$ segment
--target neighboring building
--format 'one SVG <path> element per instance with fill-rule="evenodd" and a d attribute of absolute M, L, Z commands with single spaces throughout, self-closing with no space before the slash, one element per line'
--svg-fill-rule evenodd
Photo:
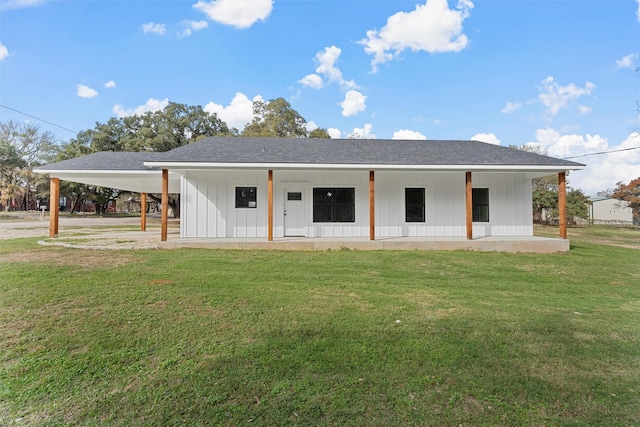
<path fill-rule="evenodd" d="M 56 178 L 140 192 L 160 192 L 160 170 L 167 170 L 166 185 L 169 193 L 179 193 L 181 204 L 180 238 L 201 239 L 251 238 L 272 240 L 287 237 L 348 239 L 359 238 L 437 238 L 533 237 L 531 193 L 532 179 L 558 173 L 585 168 L 582 164 L 477 141 L 445 141 L 298 139 L 213 137 L 163 153 L 99 153 L 42 167 L 37 170 Z"/>
<path fill-rule="evenodd" d="M 590 198 L 591 203 L 590 212 L 590 222 L 593 224 L 633 224 L 633 215 L 632 208 L 628 206 L 628 202 L 621 200 L 610 198 Z"/>

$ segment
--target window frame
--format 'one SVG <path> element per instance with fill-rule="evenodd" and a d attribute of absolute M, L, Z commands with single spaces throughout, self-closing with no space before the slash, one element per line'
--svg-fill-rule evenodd
<path fill-rule="evenodd" d="M 490 223 L 490 217 L 491 219 L 490 210 L 490 189 L 487 187 L 473 187 L 472 190 L 472 222 L 477 223 Z M 481 191 L 486 192 L 486 203 L 481 203 L 476 201 L 479 197 L 474 197 L 475 193 Z M 482 208 L 486 213 L 486 220 L 483 219 L 482 212 L 478 211 Z"/>
<path fill-rule="evenodd" d="M 356 187 L 312 187 L 312 222 L 316 224 L 323 224 L 345 223 L 347 224 L 356 222 Z M 349 189 L 352 193 L 352 203 L 337 203 L 337 197 L 329 196 L 327 197 L 333 197 L 330 203 L 318 203 L 316 197 L 316 192 L 326 192 L 335 193 L 339 191 L 344 191 Z M 338 207 L 351 207 L 350 211 L 351 219 L 347 220 L 338 220 Z M 319 206 L 330 209 L 330 219 L 327 220 L 323 219 L 318 219 L 316 216 L 317 212 L 316 210 Z"/>
<path fill-rule="evenodd" d="M 235 209 L 257 209 L 258 206 L 257 201 L 258 186 L 246 186 L 235 186 L 235 196 L 234 194 L 235 202 Z M 239 196 L 241 190 L 248 190 L 253 191 L 253 201 L 250 196 Z M 241 201 L 243 201 L 246 200 L 246 206 L 243 202 L 241 206 Z M 253 206 L 250 204 L 253 203 Z"/>
<path fill-rule="evenodd" d="M 404 188 L 404 217 L 405 223 L 413 224 L 420 223 L 426 223 L 426 187 L 411 186 Z M 422 203 L 409 203 L 407 197 L 407 193 L 412 190 L 421 190 L 422 194 Z M 418 207 L 419 205 L 422 209 L 422 214 L 421 219 L 417 220 L 410 220 L 408 214 L 409 216 L 409 207 Z"/>

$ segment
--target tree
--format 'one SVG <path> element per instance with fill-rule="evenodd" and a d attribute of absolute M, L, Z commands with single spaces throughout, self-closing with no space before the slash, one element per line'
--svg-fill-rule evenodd
<path fill-rule="evenodd" d="M 27 162 L 19 156 L 14 146 L 7 141 L 3 139 L 0 142 L 0 203 L 4 204 L 5 211 L 9 211 L 10 202 L 20 196 L 21 192 L 20 179 L 20 171 L 27 166 Z"/>
<path fill-rule="evenodd" d="M 203 110 L 201 106 L 191 106 L 171 102 L 163 110 L 121 118 L 112 118 L 105 124 L 97 122 L 94 129 L 82 131 L 63 148 L 60 160 L 92 152 L 107 151 L 164 152 L 191 143 L 208 136 L 234 136 L 237 132 L 228 128 L 227 124 L 215 114 L 210 114 Z M 97 208 L 107 203 L 110 197 L 117 197 L 117 192 L 99 187 L 74 185 L 65 183 L 64 189 L 72 199 L 74 206 L 85 199 L 94 201 Z M 179 219 L 179 195 L 171 195 L 168 200 L 175 217 Z M 150 198 L 157 202 L 162 201 L 158 195 L 149 194 Z"/>
<path fill-rule="evenodd" d="M 548 177 L 537 178 L 533 180 L 532 204 L 533 210 L 533 219 L 534 223 L 541 223 L 545 221 L 544 212 L 550 213 L 557 212 L 558 206 L 558 184 L 556 180 L 555 183 L 553 175 Z M 545 220 L 549 221 L 549 215 Z"/>
<path fill-rule="evenodd" d="M 93 131 L 82 131 L 78 133 L 77 137 L 71 140 L 67 143 L 63 144 L 56 157 L 55 161 L 62 161 L 90 154 L 92 150 L 89 145 L 90 144 Z M 94 199 L 93 194 L 95 187 L 75 182 L 67 181 L 60 181 L 60 193 L 68 198 L 71 212 L 75 212 L 85 201 Z"/>
<path fill-rule="evenodd" d="M 570 189 L 567 193 L 567 219 L 568 223 L 575 224 L 578 218 L 588 221 L 589 211 L 588 207 L 590 202 L 588 197 L 581 190 L 577 189 Z"/>
<path fill-rule="evenodd" d="M 558 178 L 556 174 L 539 178 L 534 178 L 532 184 L 532 195 L 533 221 L 537 223 L 553 221 L 558 221 Z M 567 219 L 568 223 L 575 224 L 577 218 L 588 219 L 588 212 L 589 200 L 581 190 L 576 190 L 569 187 L 567 190 Z M 516 149 L 540 155 L 547 155 L 547 152 L 539 146 L 525 144 L 520 146 L 510 145 L 509 148 Z M 545 211 L 548 215 L 544 218 Z"/>
<path fill-rule="evenodd" d="M 310 138 L 331 138 L 331 137 L 326 129 L 322 128 L 317 128 L 308 133 L 310 134 L 307 136 Z"/>
<path fill-rule="evenodd" d="M 626 201 L 632 209 L 634 221 L 636 223 L 640 223 L 640 177 L 631 180 L 627 185 L 622 182 L 618 182 L 615 189 L 613 191 L 612 197 L 616 199 Z"/>
<path fill-rule="evenodd" d="M 309 137 L 309 133 L 306 128 L 307 122 L 287 101 L 282 98 L 277 98 L 266 103 L 260 99 L 253 102 L 253 119 L 251 123 L 246 126 L 241 135 L 247 137 L 268 137 L 291 138 L 305 138 Z M 317 131 L 313 135 L 317 135 L 322 131 Z"/>
<path fill-rule="evenodd" d="M 0 199 L 7 210 L 12 206 L 18 209 L 30 210 L 35 206 L 35 199 L 34 194 L 38 194 L 39 188 L 45 180 L 33 174 L 32 168 L 40 165 L 49 160 L 58 148 L 54 135 L 49 132 L 44 132 L 36 125 L 32 123 L 19 123 L 11 120 L 6 122 L 0 122 L 0 154 L 2 161 L 0 168 Z"/>
<path fill-rule="evenodd" d="M 97 123 L 93 130 L 84 131 L 83 137 L 89 140 L 92 151 L 137 151 L 164 152 L 188 144 L 204 137 L 213 136 L 230 136 L 235 133 L 215 114 L 210 114 L 203 110 L 201 106 L 191 106 L 171 102 L 162 110 L 117 119 L 112 117 L 106 124 Z"/>
<path fill-rule="evenodd" d="M 552 212 L 556 212 L 555 216 L 557 219 L 558 197 L 558 185 L 557 176 L 552 175 L 539 178 L 534 178 L 532 184 L 532 196 L 533 218 L 534 223 L 540 223 L 546 218 L 543 218 L 545 211 L 553 216 Z M 547 151 L 542 149 L 541 146 L 525 144 L 520 146 L 510 145 L 509 148 L 515 149 L 541 155 L 547 155 Z M 545 220 L 549 221 L 549 215 Z"/>
<path fill-rule="evenodd" d="M 610 188 L 605 189 L 607 190 L 600 191 L 596 193 L 598 197 L 607 198 L 612 198 L 613 192 L 614 191 Z"/>

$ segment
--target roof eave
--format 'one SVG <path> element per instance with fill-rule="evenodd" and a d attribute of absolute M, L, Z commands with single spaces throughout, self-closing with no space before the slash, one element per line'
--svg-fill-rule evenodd
<path fill-rule="evenodd" d="M 297 170 L 302 169 L 325 170 L 386 170 L 393 171 L 397 170 L 432 171 L 495 171 L 518 172 L 554 172 L 570 170 L 581 170 L 586 167 L 580 164 L 572 165 L 476 165 L 472 164 L 466 165 L 432 165 L 400 164 L 336 164 L 314 163 L 231 163 L 209 162 L 162 162 L 153 161 L 144 163 L 145 166 L 169 169 L 192 170 L 221 169 L 252 169 Z"/>
<path fill-rule="evenodd" d="M 34 173 L 47 174 L 52 176 L 60 174 L 110 174 L 110 175 L 117 174 L 140 174 L 145 175 L 154 174 L 161 175 L 161 170 L 149 168 L 150 169 L 128 170 L 107 170 L 85 169 L 47 169 L 37 168 L 33 170 Z"/>

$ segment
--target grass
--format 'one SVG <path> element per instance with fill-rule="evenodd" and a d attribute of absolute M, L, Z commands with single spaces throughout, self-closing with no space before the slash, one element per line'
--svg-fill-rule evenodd
<path fill-rule="evenodd" d="M 36 239 L 0 240 L 0 425 L 441 425 L 446 426 L 505 425 L 640 425 L 640 250 L 611 245 L 609 236 L 599 245 L 597 232 L 573 239 L 570 253 L 547 255 L 460 252 L 380 251 L 294 252 L 192 250 L 95 251 L 36 246 Z M 637 242 L 638 230 L 627 230 L 623 239 Z"/>
<path fill-rule="evenodd" d="M 42 214 L 41 211 L 32 210 L 30 211 L 0 211 L 0 222 L 17 221 L 39 221 Z M 122 212 L 106 214 L 86 213 L 73 212 L 64 212 L 59 212 L 59 217 L 86 218 L 108 217 L 111 218 L 131 218 L 140 217 L 140 213 L 120 213 Z M 48 221 L 50 215 L 49 211 L 45 211 L 45 220 Z"/>

